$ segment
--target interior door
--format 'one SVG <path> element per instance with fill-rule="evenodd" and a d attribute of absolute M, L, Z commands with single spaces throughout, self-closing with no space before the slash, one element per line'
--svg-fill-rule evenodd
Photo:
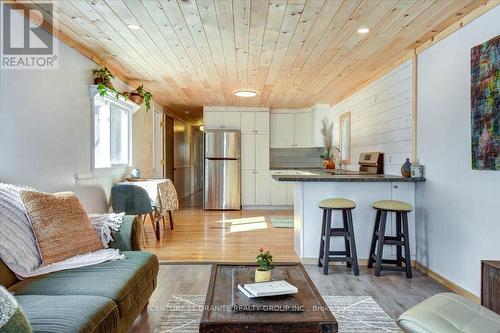
<path fill-rule="evenodd" d="M 163 125 L 163 113 L 155 110 L 154 113 L 154 177 L 163 178 L 164 174 L 163 166 L 164 160 L 164 132 L 162 127 Z"/>
<path fill-rule="evenodd" d="M 164 156 L 164 177 L 173 181 L 174 181 L 174 119 L 166 114 L 164 120 L 164 147 L 165 151 Z"/>

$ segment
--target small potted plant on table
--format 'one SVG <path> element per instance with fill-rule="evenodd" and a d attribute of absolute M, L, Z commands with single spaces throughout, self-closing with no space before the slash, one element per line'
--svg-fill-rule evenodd
<path fill-rule="evenodd" d="M 255 271 L 255 282 L 263 282 L 270 281 L 272 276 L 272 269 L 274 268 L 273 257 L 268 249 L 266 252 L 263 248 L 259 248 L 259 253 L 256 258 L 259 266 Z"/>

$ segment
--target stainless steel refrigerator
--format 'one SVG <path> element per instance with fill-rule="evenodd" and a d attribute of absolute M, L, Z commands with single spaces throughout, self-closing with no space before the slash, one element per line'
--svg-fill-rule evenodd
<path fill-rule="evenodd" d="M 240 177 L 240 147 L 241 145 L 240 132 L 235 130 L 205 130 L 205 137 L 204 195 L 204 208 L 207 210 L 241 210 L 240 187 L 241 182 Z"/>

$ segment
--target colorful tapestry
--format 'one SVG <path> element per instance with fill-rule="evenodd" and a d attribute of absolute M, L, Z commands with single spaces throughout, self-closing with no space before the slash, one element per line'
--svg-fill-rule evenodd
<path fill-rule="evenodd" d="M 472 168 L 476 170 L 500 170 L 500 96 L 499 92 L 500 80 L 500 35 L 492 39 L 474 47 L 471 50 L 471 93 L 472 157 Z"/>

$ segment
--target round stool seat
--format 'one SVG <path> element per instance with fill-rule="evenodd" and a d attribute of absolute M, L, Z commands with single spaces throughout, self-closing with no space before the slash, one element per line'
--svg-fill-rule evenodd
<path fill-rule="evenodd" d="M 352 209 L 356 208 L 356 204 L 352 201 L 347 199 L 339 198 L 331 198 L 320 201 L 319 206 L 319 208 L 324 209 L 332 209 L 337 210 L 348 209 Z"/>
<path fill-rule="evenodd" d="M 401 201 L 391 200 L 380 200 L 382 201 L 377 201 L 372 204 L 372 207 L 376 209 L 389 211 L 394 212 L 409 212 L 413 209 L 411 205 L 407 203 Z"/>

